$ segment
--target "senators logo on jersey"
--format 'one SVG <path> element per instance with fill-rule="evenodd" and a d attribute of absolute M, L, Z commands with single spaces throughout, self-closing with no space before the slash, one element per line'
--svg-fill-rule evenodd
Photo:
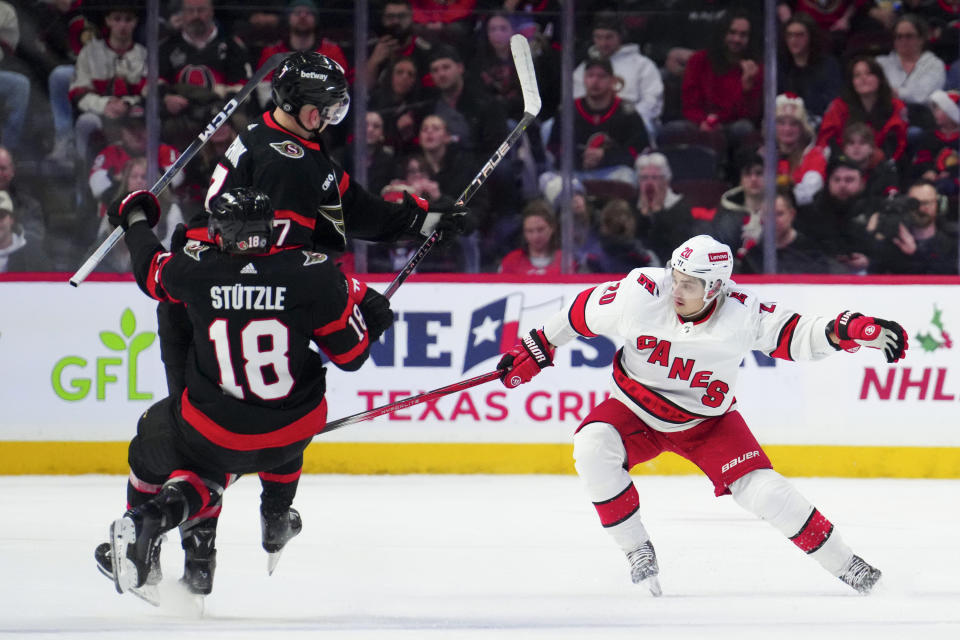
<path fill-rule="evenodd" d="M 290 158 L 297 159 L 301 158 L 305 155 L 304 150 L 301 146 L 290 140 L 284 140 L 286 141 L 270 143 L 269 146 L 282 155 Z"/>

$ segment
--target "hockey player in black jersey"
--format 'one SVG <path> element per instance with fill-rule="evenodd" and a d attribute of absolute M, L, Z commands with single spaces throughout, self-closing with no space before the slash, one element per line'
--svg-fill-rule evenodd
<path fill-rule="evenodd" d="M 390 203 L 366 191 L 332 160 L 319 135 L 327 126 L 341 123 L 349 108 L 348 84 L 341 67 L 331 59 L 313 51 L 289 56 L 275 73 L 271 89 L 276 108 L 264 114 L 237 137 L 221 159 L 213 173 L 207 199 L 208 204 L 220 193 L 238 187 L 252 187 L 268 195 L 273 205 L 277 247 L 300 245 L 334 255 L 346 250 L 348 237 L 379 242 L 428 237 L 436 229 L 441 229 L 443 241 L 469 230 L 468 210 L 462 206 L 442 209 L 430 206 L 426 201 L 406 193 L 403 203 Z M 187 354 L 192 335 L 183 305 L 163 303 L 158 304 L 158 334 L 170 393 L 177 396 L 183 388 Z M 196 549 L 214 549 L 216 518 L 198 520 L 182 533 L 187 565 Z M 261 474 L 265 499 L 261 509 L 268 509 L 271 495 L 295 491 L 296 474 Z M 189 239 L 204 238 L 205 224 L 186 232 Z M 212 572 L 202 588 L 208 592 L 212 584 Z M 271 572 L 277 556 L 270 557 L 268 568 Z M 264 537 L 265 548 L 272 545 Z"/>
<path fill-rule="evenodd" d="M 143 291 L 159 301 L 185 303 L 193 331 L 183 394 L 162 399 L 142 415 L 129 448 L 128 512 L 110 526 L 110 542 L 99 546 L 95 554 L 100 570 L 112 578 L 119 593 L 130 590 L 148 600 L 160 579 L 159 544 L 164 532 L 217 511 L 225 487 L 239 474 L 265 472 L 278 475 L 299 474 L 304 449 L 326 424 L 325 370 L 321 356 L 309 347 L 314 342 L 333 364 L 346 371 L 357 370 L 368 357 L 370 343 L 392 324 L 393 315 L 385 298 L 354 278 L 346 278 L 328 255 L 297 246 L 276 247 L 273 210 L 266 195 L 244 188 L 225 191 L 212 202 L 206 241 L 191 241 L 178 252 L 167 252 L 151 229 L 161 214 L 155 196 L 145 191 L 131 193 L 110 212 L 124 228 L 137 282 Z M 280 547 L 298 531 L 299 517 L 291 507 L 293 492 L 273 494 L 263 509 L 265 539 Z M 214 557 L 206 568 L 212 574 Z"/>

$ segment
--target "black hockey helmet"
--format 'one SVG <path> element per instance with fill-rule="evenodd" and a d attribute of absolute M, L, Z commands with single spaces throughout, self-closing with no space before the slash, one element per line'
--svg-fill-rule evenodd
<path fill-rule="evenodd" d="M 297 118 L 303 105 L 313 105 L 319 109 L 324 122 L 335 125 L 341 123 L 348 111 L 350 102 L 347 82 L 343 68 L 335 61 L 324 55 L 312 51 L 293 53 L 281 64 L 272 81 L 272 96 L 275 103 L 285 112 Z"/>
<path fill-rule="evenodd" d="M 271 243 L 274 216 L 272 207 L 268 196 L 252 188 L 242 187 L 228 190 L 216 197 L 210 204 L 210 213 L 208 221 L 208 235 L 216 241 L 222 251 L 234 254 L 263 253 L 267 251 Z"/>

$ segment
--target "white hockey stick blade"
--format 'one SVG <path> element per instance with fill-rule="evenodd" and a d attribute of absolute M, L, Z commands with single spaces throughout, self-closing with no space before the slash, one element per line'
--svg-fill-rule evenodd
<path fill-rule="evenodd" d="M 524 106 L 524 112 L 535 116 L 539 114 L 542 105 L 528 40 L 522 34 L 514 34 L 511 38 L 510 42 L 512 54 L 522 91 Z"/>

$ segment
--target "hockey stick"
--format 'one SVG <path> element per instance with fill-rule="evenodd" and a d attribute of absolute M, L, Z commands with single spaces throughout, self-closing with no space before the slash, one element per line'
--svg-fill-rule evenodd
<path fill-rule="evenodd" d="M 456 201 L 456 205 L 465 205 L 484 183 L 499 163 L 516 143 L 529 125 L 539 113 L 541 108 L 541 101 L 528 40 L 522 35 L 516 34 L 511 37 L 510 45 L 523 96 L 524 113 L 520 121 L 504 141 L 482 167 L 478 173 Z M 399 287 L 411 274 L 429 251 L 440 239 L 441 233 L 435 230 L 423 243 L 415 254 L 411 257 L 383 294 L 389 299 Z"/>
<path fill-rule="evenodd" d="M 441 397 L 459 391 L 474 387 L 499 378 L 503 372 L 496 370 L 472 378 L 385 405 L 336 420 L 325 425 L 319 435 L 363 421 L 369 420 L 382 415 Z"/>
<path fill-rule="evenodd" d="M 278 53 L 268 59 L 265 63 L 231 100 L 229 100 L 206 127 L 148 191 L 159 196 L 173 179 L 199 151 L 209 139 L 229 118 L 239 105 L 245 102 L 263 79 L 273 71 L 288 54 Z M 124 233 L 122 227 L 117 227 L 93 252 L 70 279 L 69 283 L 75 287 L 84 281 L 122 237 Z"/>

